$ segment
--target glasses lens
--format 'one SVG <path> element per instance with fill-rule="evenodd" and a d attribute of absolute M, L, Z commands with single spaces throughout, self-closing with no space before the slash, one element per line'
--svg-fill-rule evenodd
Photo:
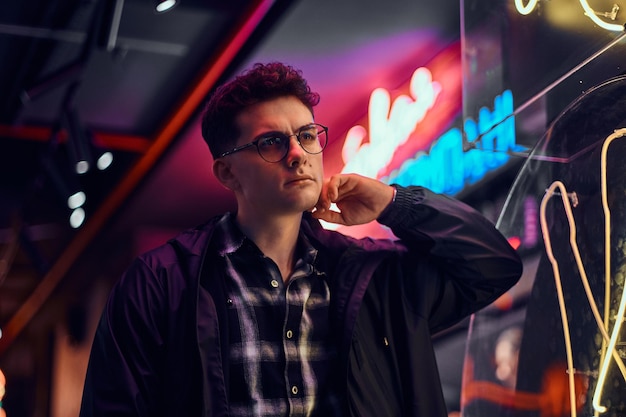
<path fill-rule="evenodd" d="M 316 125 L 312 125 L 301 130 L 298 136 L 301 145 L 303 149 L 307 152 L 312 154 L 316 154 L 322 152 L 326 145 L 327 140 L 327 136 L 326 131 L 322 126 Z"/>
<path fill-rule="evenodd" d="M 258 151 L 262 158 L 268 162 L 279 162 L 289 153 L 290 139 L 293 135 L 273 134 L 272 136 L 260 139 L 257 143 Z M 304 128 L 297 134 L 298 140 L 301 146 L 307 153 L 314 154 L 322 153 L 327 143 L 327 135 L 326 128 L 320 125 L 314 124 Z"/>
<path fill-rule="evenodd" d="M 269 162 L 278 162 L 287 154 L 288 150 L 289 142 L 289 138 L 285 135 L 281 136 L 278 135 L 270 137 L 264 138 L 260 140 L 257 145 L 259 152 L 262 158 Z"/>

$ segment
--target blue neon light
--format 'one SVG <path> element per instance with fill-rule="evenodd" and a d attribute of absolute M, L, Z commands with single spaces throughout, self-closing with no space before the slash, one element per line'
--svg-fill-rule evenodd
<path fill-rule="evenodd" d="M 463 152 L 463 137 L 461 131 L 457 128 L 450 129 L 435 141 L 428 153 L 422 151 L 406 161 L 396 170 L 382 180 L 388 183 L 396 183 L 400 185 L 420 185 L 437 192 L 453 195 L 461 191 L 465 186 L 474 184 L 483 178 L 488 172 L 504 165 L 509 159 L 508 150 L 518 150 L 519 146 L 515 144 L 515 121 L 513 115 L 513 95 L 509 89 L 494 99 L 494 107 L 492 112 L 487 107 L 480 108 L 477 122 L 469 118 L 465 121 L 464 126 L 467 141 L 474 145 L 473 149 Z"/>

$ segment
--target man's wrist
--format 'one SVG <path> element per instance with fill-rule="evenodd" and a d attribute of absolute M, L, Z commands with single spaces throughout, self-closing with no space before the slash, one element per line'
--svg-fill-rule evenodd
<path fill-rule="evenodd" d="M 404 187 L 393 183 L 392 186 L 396 191 L 393 202 L 389 204 L 377 219 L 378 222 L 387 226 L 392 227 L 403 224 L 408 218 L 425 218 L 429 216 L 430 211 L 427 207 L 421 206 L 422 201 L 426 198 L 426 189 L 418 186 Z"/>
<path fill-rule="evenodd" d="M 396 185 L 394 184 L 390 185 L 391 186 L 393 190 L 392 200 L 391 201 L 380 214 L 376 220 L 382 223 L 384 222 L 380 220 L 388 216 L 390 211 L 392 210 L 392 207 L 396 202 L 398 190 Z"/>

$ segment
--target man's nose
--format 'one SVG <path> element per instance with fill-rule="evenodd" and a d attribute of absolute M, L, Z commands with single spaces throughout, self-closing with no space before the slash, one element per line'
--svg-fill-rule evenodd
<path fill-rule="evenodd" d="M 297 135 L 293 134 L 295 135 L 290 135 L 289 139 L 289 147 L 287 157 L 288 165 L 292 166 L 297 165 L 301 163 L 306 159 L 307 152 L 303 149 L 299 142 Z"/>

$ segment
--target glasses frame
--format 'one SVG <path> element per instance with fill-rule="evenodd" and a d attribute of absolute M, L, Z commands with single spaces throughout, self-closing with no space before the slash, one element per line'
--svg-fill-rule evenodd
<path fill-rule="evenodd" d="M 311 123 L 299 129 L 298 133 L 294 134 L 280 134 L 289 139 L 294 136 L 295 136 L 299 145 L 306 153 L 315 155 L 323 152 L 328 143 L 328 127 L 318 123 Z M 311 127 L 315 127 L 320 128 L 326 134 L 326 141 L 319 152 L 311 152 L 304 148 L 300 140 L 300 135 L 302 134 L 303 130 Z M 286 150 L 283 156 L 278 161 L 268 161 L 261 153 L 258 143 L 262 140 L 270 138 L 272 135 L 263 134 L 251 142 L 234 148 L 228 151 L 221 153 L 218 158 L 222 158 L 253 146 L 255 146 L 259 155 L 264 160 L 269 163 L 278 163 L 285 159 L 289 152 L 290 146 L 290 140 L 288 140 Z"/>

